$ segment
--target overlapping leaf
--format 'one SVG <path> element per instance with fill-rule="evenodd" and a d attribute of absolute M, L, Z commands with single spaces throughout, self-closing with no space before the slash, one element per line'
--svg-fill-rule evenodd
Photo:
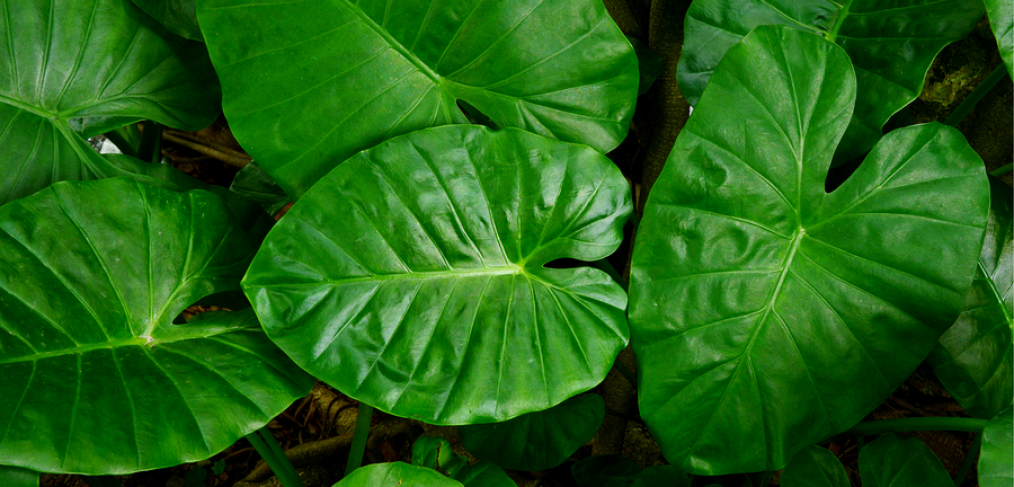
<path fill-rule="evenodd" d="M 196 41 L 203 41 L 203 37 L 199 28 L 196 16 L 196 0 L 131 0 L 143 11 L 157 20 L 170 31 L 179 36 Z"/>
<path fill-rule="evenodd" d="M 1007 68 L 1009 75 L 1014 79 L 1014 0 L 986 0 L 984 1 L 991 26 L 997 41 L 999 52 L 1003 61 Z"/>
<path fill-rule="evenodd" d="M 1011 333 L 1014 322 L 1014 213 L 1012 209 L 1011 187 L 995 179 L 991 184 L 991 202 L 985 240 L 979 259 L 977 272 L 963 311 L 957 321 L 940 339 L 929 358 L 935 373 L 951 394 L 969 414 L 982 418 L 991 418 L 1014 402 L 1014 338 Z"/>
<path fill-rule="evenodd" d="M 780 25 L 823 36 L 844 48 L 854 64 L 858 88 L 854 115 L 836 155 L 836 162 L 849 160 L 868 151 L 881 136 L 883 126 L 892 115 L 912 101 L 921 93 L 925 76 L 934 58 L 947 44 L 965 37 L 984 13 L 980 0 L 903 0 L 888 2 L 876 0 L 697 0 L 690 6 L 685 21 L 685 44 L 678 68 L 679 87 L 691 104 L 696 105 L 715 68 L 728 49 L 743 38 L 751 29 L 763 25 Z"/>
<path fill-rule="evenodd" d="M 484 461 L 471 465 L 466 457 L 456 454 L 447 440 L 440 438 L 423 436 L 417 439 L 413 446 L 412 459 L 412 464 L 433 469 L 451 478 L 460 482 L 466 487 L 515 487 L 515 483 L 500 467 L 492 463 Z"/>
<path fill-rule="evenodd" d="M 204 45 L 172 35 L 129 2 L 118 0 L 48 0 L 34 1 L 0 0 L 0 175 L 0 204 L 32 193 L 56 181 L 108 177 L 117 173 L 87 145 L 80 135 L 92 136 L 141 119 L 150 119 L 182 129 L 199 129 L 211 122 L 219 111 L 219 88 Z"/>
<path fill-rule="evenodd" d="M 1006 487 L 1014 483 L 1014 411 L 1009 407 L 988 421 L 983 431 L 981 451 L 978 467 L 978 479 L 982 487 Z"/>
<path fill-rule="evenodd" d="M 939 458 L 920 439 L 910 436 L 902 436 L 889 432 L 863 448 L 859 453 L 859 468 L 863 487 L 954 487 L 954 483 Z"/>
<path fill-rule="evenodd" d="M 392 462 L 367 465 L 357 469 L 339 482 L 333 487 L 463 487 L 460 482 L 446 477 L 432 469 L 400 462 Z"/>
<path fill-rule="evenodd" d="M 799 452 L 785 468 L 780 479 L 780 485 L 786 487 L 850 487 L 851 485 L 845 470 L 838 458 L 826 448 L 813 445 L 806 448 Z"/>
<path fill-rule="evenodd" d="M 254 250 L 219 196 L 201 191 L 179 193 L 116 178 L 89 182 L 59 183 L 34 195 L 0 206 L 0 337 L 0 463 L 46 472 L 110 474 L 157 468 L 207 458 L 271 419 L 312 386 L 312 379 L 296 367 L 265 336 L 251 310 L 225 314 L 179 326 L 171 322 L 186 306 L 209 294 L 236 289 Z"/>
<path fill-rule="evenodd" d="M 520 416 L 502 423 L 463 426 L 459 427 L 463 445 L 470 453 L 478 458 L 492 461 L 503 468 L 530 471 L 544 470 L 558 466 L 594 436 L 604 418 L 604 402 L 601 396 L 594 394 L 586 394 L 566 401 L 550 409 Z"/>
<path fill-rule="evenodd" d="M 498 127 L 514 127 L 567 141 L 584 143 L 605 152 L 617 146 L 627 132 L 637 93 L 638 75 L 636 54 L 600 2 L 585 0 L 519 0 L 515 1 L 461 0 L 392 1 L 380 0 L 309 0 L 297 1 L 255 0 L 238 4 L 230 0 L 202 0 L 198 6 L 198 17 L 224 88 L 224 111 L 239 142 L 290 195 L 296 199 L 339 162 L 390 137 L 427 127 L 468 121 L 455 102 L 461 99 L 488 116 Z"/>
<path fill-rule="evenodd" d="M 621 227 L 631 211 L 629 187 L 619 170 L 604 156 L 588 147 L 556 141 L 513 129 L 493 132 L 483 127 L 458 125 L 423 130 L 390 140 L 341 164 L 297 202 L 270 232 L 242 284 L 270 338 L 305 369 L 345 393 L 385 411 L 438 424 L 496 422 L 553 406 L 600 383 L 627 340 L 626 297 L 621 287 L 601 271 L 587 267 L 568 269 L 547 268 L 542 265 L 561 257 L 593 262 L 612 253 L 622 240 Z"/>
<path fill-rule="evenodd" d="M 801 448 L 850 427 L 884 399 L 920 363 L 960 311 L 972 281 L 985 227 L 989 194 L 983 164 L 957 130 L 938 124 L 907 127 L 886 135 L 844 185 L 828 195 L 823 186 L 832 155 L 850 119 L 856 84 L 844 50 L 811 34 L 783 28 L 760 27 L 727 53 L 670 155 L 666 168 L 651 192 L 634 249 L 630 315 L 634 350 L 638 360 L 640 411 L 670 462 L 696 474 L 778 470 Z"/>

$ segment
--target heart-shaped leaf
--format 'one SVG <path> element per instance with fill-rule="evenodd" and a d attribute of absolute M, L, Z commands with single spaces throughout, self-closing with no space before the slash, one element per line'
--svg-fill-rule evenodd
<path fill-rule="evenodd" d="M 19 468 L 0 465 L 0 485 L 7 487 L 39 487 L 40 483 L 40 474 L 36 472 Z"/>
<path fill-rule="evenodd" d="M 223 86 L 225 113 L 238 140 L 291 197 L 297 198 L 339 162 L 390 137 L 431 126 L 469 122 L 455 103 L 459 98 L 489 117 L 500 127 L 514 127 L 567 141 L 584 143 L 604 152 L 616 147 L 627 132 L 638 90 L 637 56 L 600 1 L 579 0 L 487 2 L 480 0 L 393 2 L 385 0 L 310 0 L 298 1 L 254 0 L 237 4 L 231 0 L 201 0 L 197 14 Z"/>
<path fill-rule="evenodd" d="M 491 461 L 504 468 L 531 471 L 545 470 L 559 465 L 593 437 L 603 421 L 605 410 L 603 398 L 595 393 L 572 398 L 547 410 L 526 414 L 501 423 L 464 426 L 459 427 L 462 443 L 469 452 L 478 458 Z"/>
<path fill-rule="evenodd" d="M 755 27 L 765 25 L 780 25 L 823 36 L 844 48 L 855 67 L 858 89 L 853 118 L 837 151 L 835 163 L 844 162 L 866 153 L 881 136 L 883 126 L 892 115 L 918 97 L 922 90 L 925 76 L 936 55 L 948 44 L 965 37 L 984 14 L 982 2 L 978 0 L 902 0 L 891 2 L 875 0 L 806 0 L 789 2 L 784 0 L 695 0 L 688 11 L 685 22 L 685 45 L 677 70 L 680 90 L 692 105 L 696 105 L 715 68 L 727 51 Z"/>
<path fill-rule="evenodd" d="M 0 0 L 0 22 L 8 35 L 0 35 L 0 175 L 0 204 L 32 193 L 56 181 L 99 178 L 115 175 L 113 170 L 83 139 L 145 118 L 183 129 L 194 130 L 207 126 L 219 112 L 219 87 L 204 45 L 174 36 L 130 3 L 122 0 Z"/>
<path fill-rule="evenodd" d="M 796 454 L 785 468 L 781 476 L 780 485 L 784 487 L 850 487 L 851 485 L 846 472 L 840 460 L 826 448 L 812 445 Z"/>
<path fill-rule="evenodd" d="M 60 183 L 0 208 L 0 326 L 0 462 L 46 472 L 114 474 L 171 466 L 207 458 L 263 425 L 311 387 L 313 381 L 268 341 L 251 311 L 228 313 L 182 325 L 172 325 L 173 319 L 188 305 L 211 293 L 235 290 L 254 250 L 219 196 L 201 191 L 178 193 L 117 178 L 90 182 Z"/>
<path fill-rule="evenodd" d="M 1014 483 L 1014 410 L 1009 407 L 987 422 L 982 434 L 981 452 L 978 464 L 978 477 L 981 487 L 1008 487 Z"/>
<path fill-rule="evenodd" d="M 549 408 L 600 383 L 627 342 L 626 297 L 621 287 L 601 271 L 587 267 L 568 269 L 547 268 L 542 265 L 561 257 L 593 262 L 611 254 L 621 242 L 623 224 L 631 210 L 629 186 L 619 170 L 604 156 L 588 147 L 556 141 L 510 128 L 494 132 L 479 126 L 453 125 L 419 131 L 386 142 L 341 164 L 299 200 L 269 233 L 242 283 L 270 338 L 306 370 L 350 396 L 398 416 L 417 418 L 433 424 L 466 424 L 503 421 L 519 415 Z"/>
<path fill-rule="evenodd" d="M 633 255 L 630 315 L 633 347 L 638 360 L 640 411 L 669 461 L 692 473 L 709 475 L 781 469 L 802 448 L 853 425 L 889 395 L 915 369 L 963 307 L 982 242 L 989 196 L 983 163 L 956 129 L 938 124 L 905 127 L 884 137 L 850 178 L 830 195 L 824 189 L 832 154 L 849 121 L 856 85 L 844 50 L 816 36 L 787 28 L 759 27 L 727 53 L 678 140 L 648 200 Z"/>
<path fill-rule="evenodd" d="M 170 31 L 179 36 L 189 39 L 204 42 L 196 17 L 196 0 L 132 0 L 139 8 L 159 22 Z"/>
<path fill-rule="evenodd" d="M 954 483 L 941 461 L 923 442 L 913 436 L 901 436 L 891 432 L 865 446 L 859 453 L 859 468 L 863 487 L 954 487 Z"/>
<path fill-rule="evenodd" d="M 936 375 L 951 394 L 969 414 L 982 418 L 991 418 L 1014 402 L 1014 337 L 1011 330 L 1014 325 L 1014 216 L 1012 212 L 1011 187 L 994 179 L 991 183 L 991 202 L 985 241 L 980 255 L 975 279 L 966 301 L 965 308 L 955 324 L 943 334 L 929 359 Z"/>
<path fill-rule="evenodd" d="M 432 469 L 400 462 L 373 464 L 358 468 L 333 487 L 463 487 L 460 482 L 446 477 Z"/>
<path fill-rule="evenodd" d="M 1014 79 L 1014 0 L 984 0 L 990 24 L 996 38 L 999 52 L 1003 61 L 1007 68 L 1009 75 Z"/>

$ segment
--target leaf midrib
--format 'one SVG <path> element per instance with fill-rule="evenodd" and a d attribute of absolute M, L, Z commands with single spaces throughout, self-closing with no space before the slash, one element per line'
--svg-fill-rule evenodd
<path fill-rule="evenodd" d="M 312 282 L 302 283 L 288 283 L 258 284 L 258 286 L 265 287 L 281 286 L 286 287 L 304 285 L 318 286 L 322 284 L 330 284 L 337 285 L 353 283 L 401 280 L 417 280 L 448 277 L 453 278 L 465 276 L 523 275 L 531 278 L 535 278 L 522 267 L 514 264 L 510 265 L 463 269 L 449 269 L 440 271 L 420 272 L 409 272 L 397 274 L 376 274 L 346 278 L 317 280 Z"/>
<path fill-rule="evenodd" d="M 408 49 L 392 36 L 383 27 L 378 24 L 370 17 L 358 6 L 346 0 L 344 3 L 363 22 L 379 35 L 400 54 L 408 60 L 436 84 L 441 84 L 443 78 L 430 68 L 427 64 L 423 62 Z"/>

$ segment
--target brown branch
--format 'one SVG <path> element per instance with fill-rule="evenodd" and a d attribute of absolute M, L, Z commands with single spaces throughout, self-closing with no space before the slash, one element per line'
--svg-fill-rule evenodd
<path fill-rule="evenodd" d="M 164 139 L 191 149 L 201 153 L 215 158 L 230 165 L 242 168 L 248 164 L 253 159 L 244 153 L 206 141 L 197 139 L 185 133 L 172 130 L 163 130 L 163 137 Z"/>

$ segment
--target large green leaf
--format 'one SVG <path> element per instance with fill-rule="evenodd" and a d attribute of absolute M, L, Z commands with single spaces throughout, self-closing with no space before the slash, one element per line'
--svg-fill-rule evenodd
<path fill-rule="evenodd" d="M 1007 68 L 1009 75 L 1014 79 L 1014 0 L 984 0 L 990 24 L 996 38 L 1000 55 Z"/>
<path fill-rule="evenodd" d="M 851 485 L 844 467 L 837 457 L 826 448 L 812 445 L 796 454 L 785 468 L 781 476 L 780 485 L 784 487 L 850 487 Z"/>
<path fill-rule="evenodd" d="M 0 485 L 7 487 L 39 487 L 40 483 L 40 474 L 36 472 L 19 468 L 0 465 Z"/>
<path fill-rule="evenodd" d="M 80 136 L 91 136 L 145 118 L 183 129 L 196 130 L 210 123 L 219 112 L 219 89 L 205 46 L 172 35 L 129 2 L 121 0 L 0 0 L 0 41 L 0 175 L 0 204 L 32 193 L 59 180 L 88 179 L 115 175 L 115 171 Z"/>
<path fill-rule="evenodd" d="M 755 27 L 763 25 L 780 25 L 823 36 L 844 48 L 855 67 L 858 91 L 852 120 L 836 155 L 836 163 L 862 155 L 880 138 L 883 125 L 892 115 L 918 97 L 922 90 L 926 73 L 937 54 L 948 44 L 966 36 L 985 12 L 979 0 L 697 0 L 692 3 L 685 20 L 685 45 L 677 70 L 681 92 L 695 106 L 716 66 L 729 49 Z"/>
<path fill-rule="evenodd" d="M 117 178 L 90 182 L 63 182 L 0 208 L 0 326 L 0 463 L 46 472 L 110 474 L 165 467 L 209 457 L 263 425 L 311 387 L 312 379 L 292 364 L 265 336 L 252 311 L 229 313 L 179 326 L 171 323 L 183 309 L 205 295 L 236 289 L 254 250 L 219 197 L 203 191 L 179 193 Z"/>
<path fill-rule="evenodd" d="M 581 447 L 592 439 L 604 419 L 605 410 L 603 398 L 595 393 L 572 398 L 550 409 L 520 416 L 502 423 L 462 426 L 458 428 L 464 447 L 477 458 L 491 461 L 504 468 L 531 471 L 545 470 L 559 465 Z"/>
<path fill-rule="evenodd" d="M 600 383 L 627 341 L 626 294 L 602 271 L 588 267 L 564 269 L 542 267 L 556 258 L 596 261 L 614 252 L 622 240 L 621 228 L 631 211 L 629 186 L 619 170 L 604 156 L 588 147 L 556 141 L 510 128 L 494 132 L 479 126 L 453 125 L 418 131 L 386 142 L 341 164 L 298 201 L 267 236 L 242 284 L 270 338 L 306 370 L 350 396 L 398 416 L 417 418 L 433 424 L 465 424 L 503 421 L 522 414 L 549 408 Z"/>
<path fill-rule="evenodd" d="M 977 271 L 963 311 L 957 321 L 940 339 L 929 358 L 935 373 L 951 394 L 970 415 L 990 419 L 1014 402 L 1014 337 L 1011 330 L 1014 325 L 1014 219 L 1012 215 L 1011 187 L 994 179 L 991 183 L 991 203 L 985 241 L 979 258 Z"/>
<path fill-rule="evenodd" d="M 844 50 L 808 33 L 777 27 L 760 27 L 727 53 L 675 146 L 649 198 L 634 247 L 630 316 L 634 351 L 638 359 L 640 411 L 670 463 L 693 473 L 708 475 L 781 469 L 799 449 L 850 427 L 886 398 L 920 363 L 961 310 L 971 282 L 984 231 L 989 194 L 982 161 L 955 129 L 938 124 L 907 127 L 886 135 L 847 181 L 830 195 L 824 191 L 831 157 L 850 117 L 856 85 Z"/>
<path fill-rule="evenodd" d="M 859 468 L 863 487 L 954 487 L 954 483 L 941 461 L 921 440 L 911 436 L 901 436 L 891 432 L 865 446 L 859 453 Z"/>
<path fill-rule="evenodd" d="M 426 127 L 469 122 L 454 102 L 460 99 L 477 108 L 500 127 L 514 127 L 567 141 L 584 143 L 602 151 L 612 150 L 626 136 L 638 88 L 637 55 L 609 16 L 600 0 L 518 0 L 509 2 L 478 0 L 435 0 L 421 1 L 355 0 L 251 1 L 203 0 L 198 4 L 198 16 L 223 86 L 225 114 L 236 137 L 257 161 L 295 199 L 339 162 L 390 137 Z"/>
<path fill-rule="evenodd" d="M 196 17 L 196 0 L 132 0 L 135 5 L 157 20 L 170 31 L 179 36 L 189 39 L 204 42 Z"/>
<path fill-rule="evenodd" d="M 1009 407 L 987 422 L 982 434 L 981 451 L 978 466 L 978 477 L 981 487 L 1008 487 L 1014 484 L 1014 410 Z"/>
<path fill-rule="evenodd" d="M 420 466 L 412 465 L 401 462 L 392 462 L 368 465 L 357 469 L 333 486 L 336 487 L 463 487 L 460 482 L 446 477 L 434 470 Z"/>

